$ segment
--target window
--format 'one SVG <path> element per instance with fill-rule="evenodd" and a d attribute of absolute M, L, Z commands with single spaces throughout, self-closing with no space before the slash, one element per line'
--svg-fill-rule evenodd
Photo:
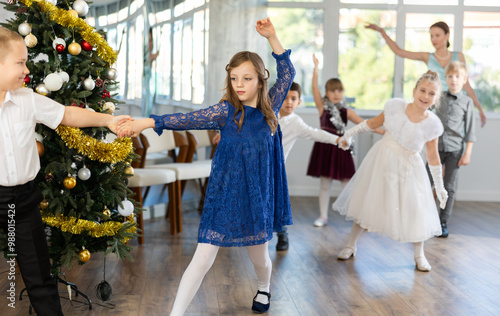
<path fill-rule="evenodd" d="M 314 52 L 319 59 L 323 59 L 323 10 L 299 8 L 288 9 L 282 8 L 269 8 L 268 15 L 272 20 L 278 34 L 281 42 L 284 47 L 292 50 L 291 58 L 296 70 L 296 78 L 293 80 L 301 85 L 303 92 L 302 101 L 307 105 L 314 106 L 311 86 L 313 66 L 314 67 L 312 56 Z M 272 80 L 276 79 L 276 66 L 273 64 L 266 66 L 271 73 Z M 272 52 L 269 46 L 269 54 Z"/>
<path fill-rule="evenodd" d="M 99 6 L 92 5 L 88 20 L 93 22 L 95 27 L 105 29 L 108 33 L 109 43 L 113 49 L 120 50 L 116 64 L 111 66 L 119 69 L 119 99 L 141 105 L 144 63 L 144 55 L 147 45 L 145 36 L 150 27 L 153 33 L 153 53 L 159 52 L 157 59 L 152 63 L 151 73 L 156 102 L 165 104 L 174 103 L 201 105 L 204 101 L 206 81 L 206 68 L 208 57 L 208 11 L 207 6 L 208 0 L 177 0 L 169 1 L 131 0 L 118 0 Z"/>
<path fill-rule="evenodd" d="M 382 109 L 386 100 L 392 97 L 393 92 L 394 64 L 395 56 L 378 33 L 364 28 L 365 22 L 375 23 L 385 28 L 389 36 L 393 35 L 396 24 L 396 11 L 382 11 L 351 9 L 340 9 L 338 56 L 338 68 L 339 78 L 342 82 L 345 90 L 344 94 L 345 98 L 355 98 L 354 106 L 359 109 Z"/>
<path fill-rule="evenodd" d="M 465 12 L 464 17 L 463 52 L 466 57 L 466 60 L 470 83 L 474 90 L 482 106 L 484 111 L 491 111 L 500 112 L 500 61 L 498 57 L 500 54 L 500 12 Z"/>

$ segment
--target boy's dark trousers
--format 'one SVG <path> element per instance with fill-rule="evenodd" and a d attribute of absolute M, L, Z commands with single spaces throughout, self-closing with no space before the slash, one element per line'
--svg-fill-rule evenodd
<path fill-rule="evenodd" d="M 9 221 L 14 228 L 10 228 L 10 232 L 15 231 L 15 259 L 20 269 L 30 301 L 37 314 L 41 316 L 50 315 L 64 315 L 62 314 L 56 279 L 50 275 L 50 265 L 47 242 L 43 224 L 40 213 L 39 204 L 42 198 L 41 194 L 33 180 L 23 185 L 13 186 L 10 187 L 0 186 L 0 226 L 7 236 Z M 16 293 L 23 289 L 16 288 Z M 15 213 L 11 210 L 15 208 Z M 5 310 L 6 306 L 1 308 Z"/>
<path fill-rule="evenodd" d="M 460 151 L 448 152 L 439 151 L 439 154 L 441 162 L 444 167 L 443 181 L 444 187 L 448 194 L 448 199 L 445 208 L 439 210 L 439 215 L 441 224 L 447 224 L 452 212 L 453 205 L 454 205 L 456 186 L 458 178 L 458 172 L 459 168 L 458 163 L 463 155 L 463 150 L 458 150 Z M 427 163 L 427 169 L 430 178 L 431 184 L 433 184 L 432 177 Z"/>

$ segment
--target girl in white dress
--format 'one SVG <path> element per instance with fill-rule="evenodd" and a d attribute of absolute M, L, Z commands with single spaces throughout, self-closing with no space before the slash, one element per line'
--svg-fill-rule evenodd
<path fill-rule="evenodd" d="M 426 146 L 427 158 L 434 182 L 437 196 L 441 204 L 446 204 L 447 193 L 443 186 L 442 169 L 438 152 L 438 137 L 443 133 L 443 127 L 438 117 L 427 109 L 438 102 L 441 90 L 440 78 L 435 72 L 429 71 L 418 80 L 413 92 L 414 101 L 409 103 L 402 99 L 391 99 L 386 102 L 383 112 L 378 116 L 363 122 L 348 131 L 339 140 L 341 148 L 348 149 L 352 137 L 363 132 L 369 131 L 384 125 L 386 132 L 382 140 L 376 143 L 367 154 L 358 170 L 333 205 L 333 209 L 354 221 L 347 245 L 338 255 L 339 259 L 345 260 L 355 256 L 357 249 L 357 241 L 364 231 L 376 232 L 401 242 L 414 242 L 416 268 L 421 271 L 429 271 L 431 267 L 424 255 L 424 241 L 441 233 L 441 227 L 429 179 L 423 162 L 419 152 Z"/>

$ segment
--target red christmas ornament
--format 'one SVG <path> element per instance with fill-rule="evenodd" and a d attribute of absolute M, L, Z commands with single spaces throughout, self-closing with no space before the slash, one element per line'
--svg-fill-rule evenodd
<path fill-rule="evenodd" d="M 104 86 L 104 82 L 99 76 L 95 81 L 95 85 L 98 87 L 102 87 Z"/>
<path fill-rule="evenodd" d="M 56 50 L 60 53 L 62 53 L 65 49 L 64 45 L 60 44 L 56 45 Z"/>
<path fill-rule="evenodd" d="M 105 89 L 104 88 L 102 98 L 106 98 L 106 97 L 110 98 L 110 92 Z"/>
<path fill-rule="evenodd" d="M 83 50 L 87 51 L 91 51 L 93 48 L 93 46 L 89 44 L 89 43 L 84 40 L 83 42 L 82 40 L 81 46 Z"/>
<path fill-rule="evenodd" d="M 26 75 L 24 79 L 24 83 L 27 84 L 30 82 L 30 79 L 28 75 Z"/>

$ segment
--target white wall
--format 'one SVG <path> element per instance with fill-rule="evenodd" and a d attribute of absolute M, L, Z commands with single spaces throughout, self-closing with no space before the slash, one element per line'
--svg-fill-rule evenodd
<path fill-rule="evenodd" d="M 484 128 L 480 128 L 480 122 L 476 117 L 476 132 L 478 140 L 474 146 L 470 165 L 460 168 L 459 180 L 457 188 L 456 199 L 463 201 L 491 201 L 500 202 L 500 117 L 493 117 L 489 116 L 488 122 Z M 319 179 L 308 176 L 306 174 L 313 142 L 299 138 L 289 155 L 286 163 L 290 196 L 319 196 Z M 379 140 L 382 136 L 371 133 L 361 135 L 357 141 L 355 162 L 358 167 L 362 159 L 373 143 Z M 316 109 L 299 108 L 295 112 L 302 117 L 307 124 L 319 128 L 319 119 Z M 341 190 L 340 182 L 334 181 L 332 188 L 332 197 L 338 195 Z M 365 113 L 357 112 L 365 118 L 369 118 Z M 372 115 L 376 114 L 374 110 Z"/>

